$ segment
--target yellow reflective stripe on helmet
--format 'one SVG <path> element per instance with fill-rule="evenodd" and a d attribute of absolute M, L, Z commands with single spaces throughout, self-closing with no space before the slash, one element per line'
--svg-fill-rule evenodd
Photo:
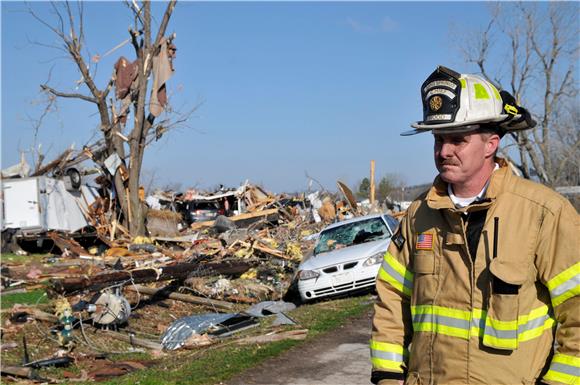
<path fill-rule="evenodd" d="M 477 99 L 490 99 L 489 93 L 487 91 L 484 86 L 478 83 L 475 83 L 474 85 L 475 97 Z"/>
<path fill-rule="evenodd" d="M 403 372 L 404 359 L 408 354 L 407 350 L 400 345 L 372 340 L 370 341 L 371 357 L 371 361 L 373 368 L 399 372 Z"/>
<path fill-rule="evenodd" d="M 500 95 L 497 89 L 493 84 L 489 83 L 490 87 L 491 87 L 493 92 L 496 99 L 501 101 L 502 100 Z"/>
<path fill-rule="evenodd" d="M 462 88 L 466 88 L 466 80 L 463 78 L 460 79 L 461 87 Z"/>
<path fill-rule="evenodd" d="M 558 381 L 567 384 L 580 384 L 580 358 L 560 353 L 556 353 L 552 359 L 550 368 L 544 377 L 545 380 Z"/>
<path fill-rule="evenodd" d="M 566 301 L 568 299 L 580 294 L 580 261 L 571 267 L 565 270 L 547 282 L 547 286 L 550 291 L 550 294 L 553 306 L 555 307 Z"/>
<path fill-rule="evenodd" d="M 413 286 L 413 273 L 407 269 L 388 252 L 384 256 L 381 267 L 378 273 L 378 278 L 392 285 L 396 289 L 406 295 L 411 295 Z"/>

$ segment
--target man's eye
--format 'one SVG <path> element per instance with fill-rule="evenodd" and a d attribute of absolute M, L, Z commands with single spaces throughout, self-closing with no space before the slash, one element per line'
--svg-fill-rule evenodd
<path fill-rule="evenodd" d="M 452 144 L 457 145 L 464 143 L 466 141 L 462 138 L 452 138 L 451 141 Z"/>

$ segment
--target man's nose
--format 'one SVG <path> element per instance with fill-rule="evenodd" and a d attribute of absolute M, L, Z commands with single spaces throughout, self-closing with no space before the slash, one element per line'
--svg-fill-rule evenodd
<path fill-rule="evenodd" d="M 450 143 L 448 143 L 444 142 L 440 144 L 440 149 L 439 153 L 441 157 L 446 158 L 452 156 L 454 152 L 454 146 Z"/>

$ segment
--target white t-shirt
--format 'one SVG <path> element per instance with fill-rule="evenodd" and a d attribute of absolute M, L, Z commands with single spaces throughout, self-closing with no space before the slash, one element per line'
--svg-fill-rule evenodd
<path fill-rule="evenodd" d="M 467 206 L 474 202 L 482 199 L 485 195 L 487 189 L 490 182 L 491 177 L 486 183 L 481 191 L 477 195 L 470 197 L 458 197 L 454 195 L 453 190 L 451 184 L 448 184 L 448 194 L 454 204 L 457 208 L 462 208 Z M 495 163 L 494 171 L 500 168 L 499 164 Z"/>

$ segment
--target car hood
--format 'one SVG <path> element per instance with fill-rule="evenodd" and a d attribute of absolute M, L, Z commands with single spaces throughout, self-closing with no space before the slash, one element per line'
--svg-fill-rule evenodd
<path fill-rule="evenodd" d="M 390 242 L 390 238 L 365 243 L 315 255 L 300 263 L 299 270 L 310 270 L 319 269 L 323 267 L 355 260 L 365 259 L 378 252 L 384 251 L 387 249 Z"/>

